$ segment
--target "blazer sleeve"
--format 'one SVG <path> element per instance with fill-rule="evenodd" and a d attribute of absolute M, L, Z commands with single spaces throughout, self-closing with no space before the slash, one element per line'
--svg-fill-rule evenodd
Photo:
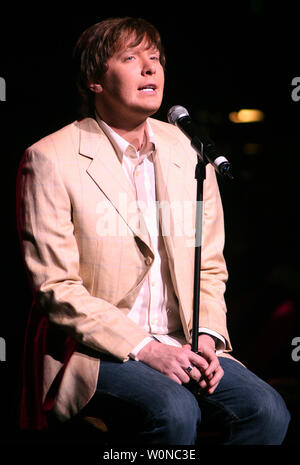
<path fill-rule="evenodd" d="M 109 353 L 126 362 L 132 349 L 140 343 L 149 334 L 132 321 L 119 309 L 110 303 L 90 294 L 83 284 L 80 274 L 79 255 L 72 219 L 72 207 L 70 197 L 62 176 L 57 158 L 49 155 L 46 150 L 35 144 L 25 152 L 19 168 L 17 184 L 17 219 L 19 236 L 25 263 L 37 303 L 51 323 L 64 330 L 79 342 L 97 351 Z"/>

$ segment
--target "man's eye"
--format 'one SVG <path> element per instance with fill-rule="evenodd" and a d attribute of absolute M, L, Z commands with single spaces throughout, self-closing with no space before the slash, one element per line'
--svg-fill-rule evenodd
<path fill-rule="evenodd" d="M 125 61 L 132 61 L 134 58 L 134 56 L 133 55 L 125 57 Z"/>
<path fill-rule="evenodd" d="M 159 59 L 159 56 L 153 55 L 155 56 L 151 56 L 150 59 L 156 61 L 160 60 Z"/>

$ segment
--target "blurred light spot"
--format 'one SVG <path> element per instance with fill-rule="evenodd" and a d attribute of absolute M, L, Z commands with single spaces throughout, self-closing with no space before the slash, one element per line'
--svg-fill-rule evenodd
<path fill-rule="evenodd" d="M 244 123 L 257 122 L 261 122 L 264 118 L 264 114 L 261 110 L 255 109 L 242 109 L 237 112 L 232 112 L 229 114 L 229 118 L 231 122 L 236 123 Z"/>
<path fill-rule="evenodd" d="M 287 300 L 277 307 L 275 311 L 273 313 L 273 319 L 275 319 L 287 317 L 292 317 L 296 316 L 296 310 L 294 302 L 290 300 Z"/>

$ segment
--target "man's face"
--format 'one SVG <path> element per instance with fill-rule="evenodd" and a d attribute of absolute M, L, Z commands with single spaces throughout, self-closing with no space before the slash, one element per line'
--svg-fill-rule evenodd
<path fill-rule="evenodd" d="M 104 113 L 109 116 L 110 123 L 114 123 L 127 117 L 129 121 L 135 121 L 139 122 L 155 113 L 159 108 L 162 102 L 164 83 L 164 71 L 159 59 L 159 51 L 153 46 L 149 48 L 147 41 L 145 39 L 136 47 L 125 47 L 115 53 L 107 62 L 108 69 L 101 81 L 101 92 L 99 93 L 100 113 L 102 108 Z"/>

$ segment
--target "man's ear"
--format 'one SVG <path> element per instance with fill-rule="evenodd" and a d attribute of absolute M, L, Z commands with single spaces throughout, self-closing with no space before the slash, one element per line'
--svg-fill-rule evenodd
<path fill-rule="evenodd" d="M 91 83 L 93 84 L 89 84 L 88 88 L 93 92 L 96 93 L 101 93 L 103 89 L 102 85 L 99 83 Z"/>

